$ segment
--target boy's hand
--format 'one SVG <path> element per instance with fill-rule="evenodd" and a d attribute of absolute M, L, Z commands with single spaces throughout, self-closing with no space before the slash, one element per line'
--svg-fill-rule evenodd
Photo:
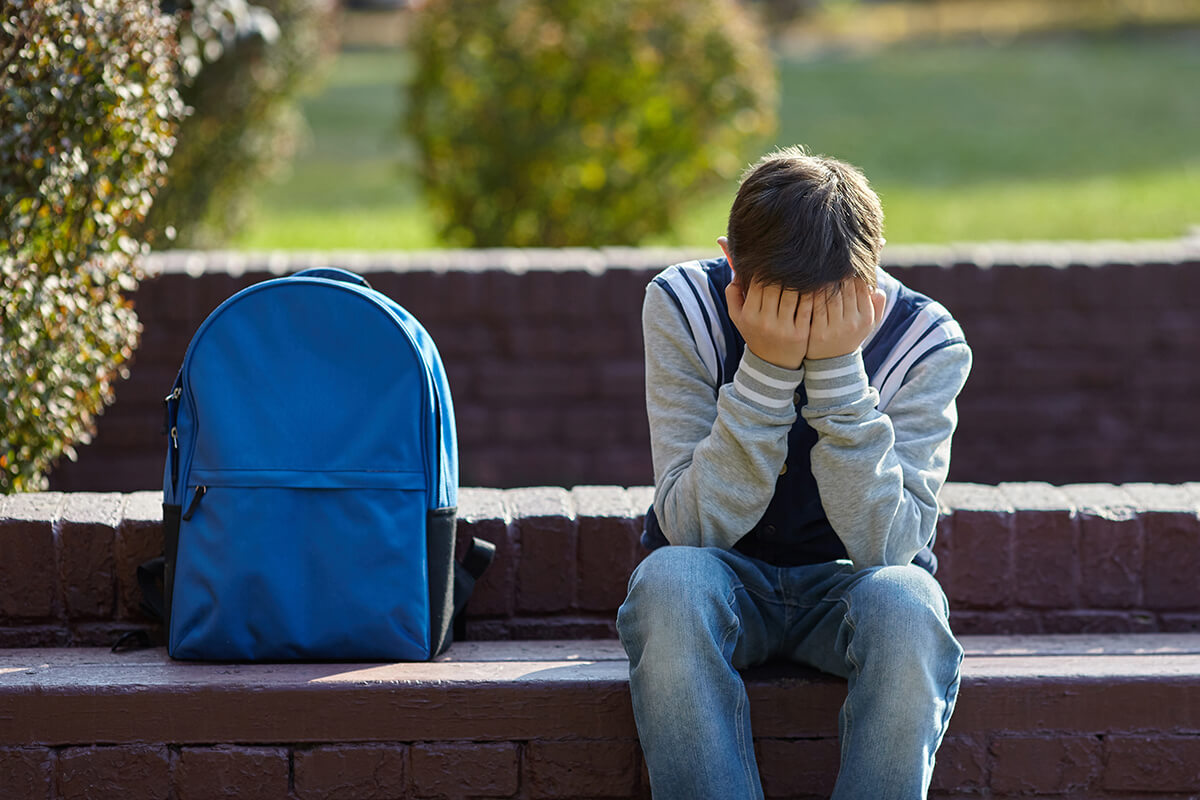
<path fill-rule="evenodd" d="M 755 280 L 746 292 L 734 281 L 725 288 L 731 320 L 745 340 L 748 348 L 759 358 L 785 369 L 798 369 L 802 364 L 808 348 L 813 307 L 813 294 L 801 295 L 797 291 L 783 289 L 779 286 L 765 286 Z"/>
<path fill-rule="evenodd" d="M 842 283 L 840 292 L 835 293 L 828 289 L 817 292 L 813 305 L 807 354 L 807 358 L 816 360 L 841 356 L 854 352 L 863 342 L 882 318 L 887 296 L 877 288 L 873 293 L 864 281 L 855 277 Z"/>

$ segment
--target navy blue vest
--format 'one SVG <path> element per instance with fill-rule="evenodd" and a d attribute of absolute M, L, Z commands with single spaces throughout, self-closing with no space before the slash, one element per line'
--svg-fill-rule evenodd
<path fill-rule="evenodd" d="M 773 497 L 760 520 L 733 546 L 737 551 L 777 566 L 788 567 L 849 558 L 846 549 L 827 519 L 810 465 L 810 453 L 818 435 L 799 414 L 788 435 L 788 454 Z M 931 347 L 930 333 L 951 320 L 947 312 L 934 304 L 937 314 L 922 313 L 933 301 L 893 280 L 888 281 L 895 294 L 885 319 L 863 352 L 864 367 L 873 386 L 881 387 L 890 380 L 901 382 L 909 369 L 934 350 L 964 340 L 960 337 L 941 335 Z M 686 304 L 699 311 L 706 323 L 722 333 L 725 349 L 717 370 L 719 384 L 732 382 L 746 345 L 729 318 L 724 292 L 732 274 L 725 258 L 697 262 L 682 290 L 678 279 L 670 282 L 660 275 L 655 280 L 687 315 L 680 291 L 690 291 L 694 297 Z M 642 542 L 649 550 L 668 544 L 652 506 L 647 512 Z M 931 543 L 914 557 L 914 562 L 932 573 L 936 571 L 937 561 Z M 711 320 L 701 299 L 707 290 L 720 318 Z M 803 383 L 794 395 L 797 411 L 807 402 Z M 705 277 L 701 284 L 694 277 L 701 274 Z"/>

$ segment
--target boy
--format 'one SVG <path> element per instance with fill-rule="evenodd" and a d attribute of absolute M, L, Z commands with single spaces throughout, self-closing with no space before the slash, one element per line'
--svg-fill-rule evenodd
<path fill-rule="evenodd" d="M 948 627 L 946 597 L 932 576 L 937 561 L 930 549 L 957 416 L 954 402 L 968 375 L 972 356 L 959 328 L 944 308 L 879 270 L 883 219 L 879 201 L 860 172 L 844 163 L 791 148 L 766 155 L 744 178 L 730 212 L 728 236 L 718 240 L 726 258 L 671 266 L 650 283 L 643 308 L 647 399 L 657 489 L 642 541 L 654 551 L 635 570 L 616 624 L 629 658 L 634 712 L 655 798 L 761 798 L 746 692 L 737 670 L 781 657 L 848 678 L 848 695 L 838 719 L 842 754 L 835 800 L 925 798 L 935 758 L 957 695 L 962 650 Z"/>

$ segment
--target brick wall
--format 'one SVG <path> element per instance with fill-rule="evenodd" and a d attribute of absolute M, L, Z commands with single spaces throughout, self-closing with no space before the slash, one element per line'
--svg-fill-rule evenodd
<path fill-rule="evenodd" d="M 950 484 L 945 488 L 936 549 L 941 563 L 938 576 L 951 600 L 953 629 L 962 634 L 1145 632 L 1200 632 L 1200 483 L 1052 486 L 1043 482 L 998 485 Z M 497 545 L 496 561 L 478 585 L 467 611 L 467 637 L 474 639 L 592 639 L 613 637 L 615 612 L 623 599 L 628 575 L 645 553 L 636 540 L 651 493 L 649 488 L 581 487 L 572 490 L 544 488 L 462 490 L 458 537 L 479 536 Z M 107 645 L 124 631 L 148 625 L 138 608 L 136 565 L 162 552 L 160 500 L 154 491 L 129 494 L 51 493 L 0 497 L 0 647 Z"/>
<path fill-rule="evenodd" d="M 629 697 L 628 664 L 618 642 L 457 644 L 444 659 L 430 664 L 195 664 L 170 661 L 161 650 L 113 655 L 104 651 L 0 650 L 0 796 L 8 800 L 244 797 L 295 800 L 382 800 L 401 797 L 647 798 L 648 790 Z M 931 795 L 936 798 L 1052 796 L 1112 800 L 1193 798 L 1200 783 L 1197 634 L 1142 637 L 1015 637 L 964 638 L 962 688 L 935 770 Z M 743 671 L 764 790 L 769 798 L 828 797 L 838 769 L 838 713 L 847 691 L 845 681 L 798 666 L 775 664 Z"/>
<path fill-rule="evenodd" d="M 134 296 L 145 330 L 130 380 L 118 387 L 118 402 L 101 419 L 94 443 L 80 448 L 79 462 L 62 464 L 51 480 L 58 490 L 134 491 L 162 485 L 161 399 L 173 380 L 193 331 L 217 304 L 245 285 L 309 266 L 329 264 L 365 272 L 373 284 L 408 307 L 434 335 L 446 362 L 457 409 L 463 485 L 498 486 L 605 484 L 640 485 L 652 482 L 643 396 L 640 307 L 645 283 L 662 267 L 685 258 L 714 254 L 658 250 L 614 249 L 525 251 L 495 250 L 403 254 L 255 255 L 220 253 L 171 253 L 150 259 L 152 274 Z M 954 248 L 887 248 L 885 264 L 899 279 L 945 303 L 961 321 L 975 352 L 974 373 L 962 397 L 951 478 L 958 481 L 1173 482 L 1200 479 L 1200 416 L 1193 411 L 1200 384 L 1196 355 L 1200 350 L 1200 240 L 1156 243 L 974 246 Z"/>
<path fill-rule="evenodd" d="M 650 798 L 637 740 L 561 741 L 524 742 L 413 742 L 257 747 L 233 745 L 172 747 L 152 745 L 0 748 L 0 788 L 12 800 L 156 800 L 167 797 L 190 800 L 226 797 L 316 800 L 389 800 L 396 797 L 446 798 L 495 797 L 553 800 L 560 798 Z M 941 748 L 930 794 L 931 798 L 1057 796 L 1118 799 L 1143 796 L 1149 782 L 1158 800 L 1191 799 L 1200 780 L 1200 737 L 1150 734 L 1146 735 L 1077 736 L 1059 734 L 1046 736 L 948 737 Z M 836 777 L 838 741 L 831 738 L 759 739 L 755 743 L 766 797 L 807 798 L 828 797 Z"/>

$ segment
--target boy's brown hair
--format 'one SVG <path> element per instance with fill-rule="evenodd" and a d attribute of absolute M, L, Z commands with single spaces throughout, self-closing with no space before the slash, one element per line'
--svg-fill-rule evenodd
<path fill-rule="evenodd" d="M 833 158 L 809 155 L 802 147 L 794 146 L 769 153 L 746 171 L 730 211 L 727 237 L 729 254 L 740 285 L 747 289 L 753 280 L 806 293 L 858 276 L 874 289 L 882 245 L 883 214 L 880 201 L 859 169 Z"/>

